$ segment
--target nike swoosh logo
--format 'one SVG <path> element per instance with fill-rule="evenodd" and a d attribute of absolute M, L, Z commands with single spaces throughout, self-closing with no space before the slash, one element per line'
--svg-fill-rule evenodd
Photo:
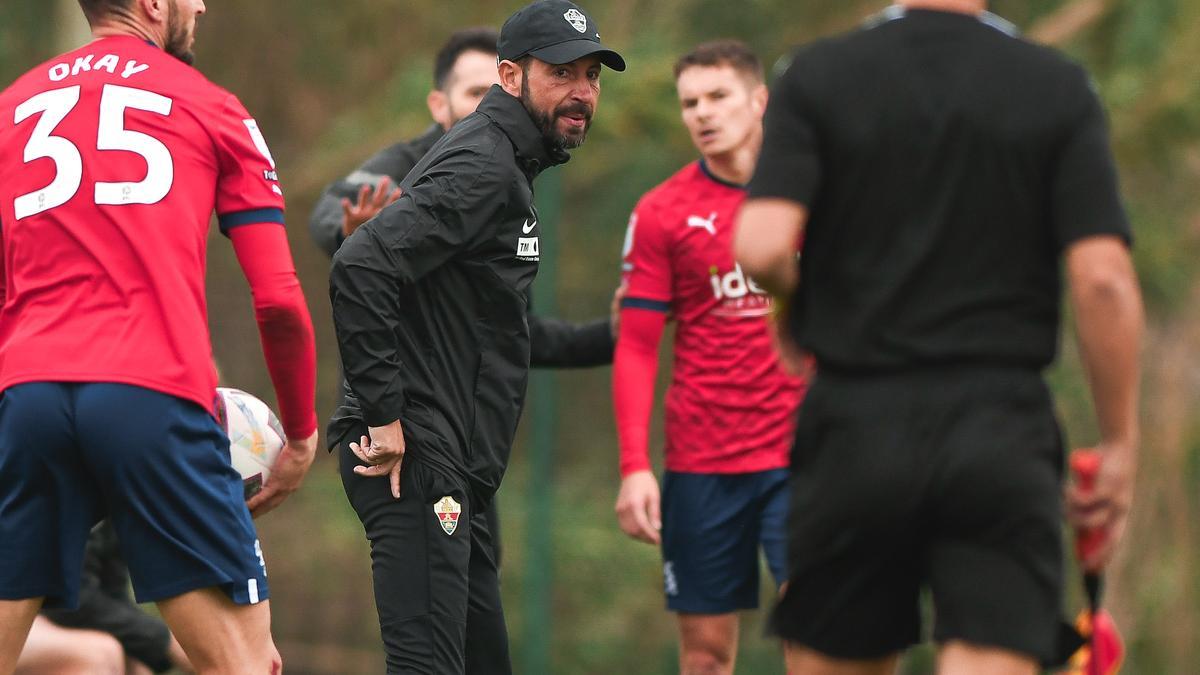
<path fill-rule="evenodd" d="M 527 219 L 523 225 L 522 230 L 524 234 L 530 234 L 537 225 L 537 221 L 535 219 L 532 223 Z"/>

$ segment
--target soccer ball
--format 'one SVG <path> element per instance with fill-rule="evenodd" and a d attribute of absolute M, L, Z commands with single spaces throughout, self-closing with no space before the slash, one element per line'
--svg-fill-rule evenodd
<path fill-rule="evenodd" d="M 244 483 L 244 497 L 248 499 L 259 492 L 270 473 L 276 459 L 286 442 L 286 437 L 278 419 L 266 403 L 246 392 L 234 388 L 218 387 L 217 391 L 216 404 L 217 419 L 230 439 L 230 454 L 232 466 L 242 476 Z"/>

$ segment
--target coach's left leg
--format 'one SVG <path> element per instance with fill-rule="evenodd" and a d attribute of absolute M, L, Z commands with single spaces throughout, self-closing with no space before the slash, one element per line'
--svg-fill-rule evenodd
<path fill-rule="evenodd" d="M 9 675 L 13 672 L 33 622 L 42 604 L 42 597 L 18 600 L 0 600 L 0 675 Z"/>
<path fill-rule="evenodd" d="M 512 672 L 505 618 L 501 601 L 498 567 L 498 552 L 492 528 L 496 518 L 489 516 L 494 508 L 494 502 L 488 511 L 471 517 L 471 548 L 468 575 L 468 609 L 466 629 L 466 675 L 507 675 Z"/>

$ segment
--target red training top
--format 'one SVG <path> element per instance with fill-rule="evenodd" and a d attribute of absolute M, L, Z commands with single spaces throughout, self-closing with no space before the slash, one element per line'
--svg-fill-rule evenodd
<path fill-rule="evenodd" d="M 768 329 L 771 299 L 735 265 L 732 249 L 734 219 L 746 195 L 743 187 L 723 182 L 707 172 L 702 162 L 691 163 L 642 198 L 632 214 L 625 242 L 623 275 L 629 289 L 622 304 L 621 327 L 614 363 L 614 399 L 621 453 L 621 475 L 649 468 L 648 436 L 659 341 L 668 315 L 676 320 L 672 381 L 666 397 L 666 469 L 679 472 L 737 473 L 762 471 L 787 467 L 796 411 L 803 395 L 804 383 L 781 369 Z"/>
<path fill-rule="evenodd" d="M 190 400 L 212 410 L 216 381 L 208 330 L 204 279 L 208 227 L 215 209 L 223 232 L 230 235 L 254 295 L 256 311 L 286 433 L 303 438 L 315 431 L 315 354 L 311 321 L 294 270 L 283 227 L 283 198 L 268 147 L 254 120 L 234 96 L 209 82 L 198 71 L 135 36 L 100 39 L 33 69 L 0 94 L 0 224 L 3 240 L 0 325 L 0 389 L 30 381 L 116 382 L 140 386 Z"/>

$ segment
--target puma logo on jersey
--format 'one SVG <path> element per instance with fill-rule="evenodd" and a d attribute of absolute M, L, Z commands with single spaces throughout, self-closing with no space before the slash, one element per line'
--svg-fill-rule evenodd
<path fill-rule="evenodd" d="M 715 222 L 718 214 L 713 211 L 707 219 L 696 215 L 692 215 L 687 218 L 687 226 L 690 228 L 698 228 L 703 229 L 712 235 L 716 236 Z"/>

